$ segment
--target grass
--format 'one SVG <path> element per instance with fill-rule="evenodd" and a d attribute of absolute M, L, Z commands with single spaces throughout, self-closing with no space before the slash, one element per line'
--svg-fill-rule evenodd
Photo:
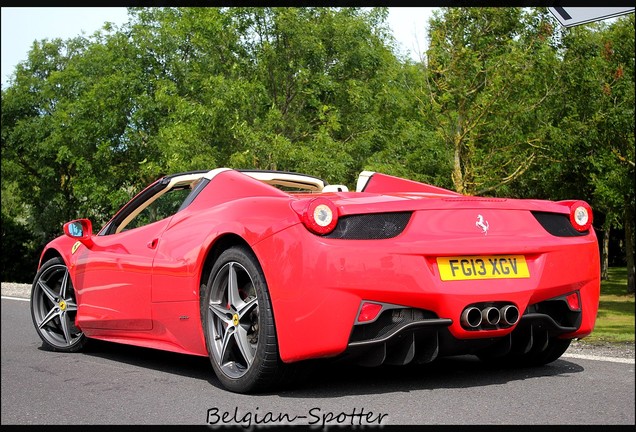
<path fill-rule="evenodd" d="M 635 323 L 635 295 L 626 293 L 627 278 L 626 267 L 609 268 L 609 280 L 601 282 L 601 292 L 595 328 L 591 334 L 583 340 L 590 344 L 611 343 L 634 343 Z"/>

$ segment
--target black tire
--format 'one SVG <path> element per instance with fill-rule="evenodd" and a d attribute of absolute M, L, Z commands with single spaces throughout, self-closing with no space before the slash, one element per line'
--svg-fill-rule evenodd
<path fill-rule="evenodd" d="M 270 390 L 282 382 L 285 374 L 290 368 L 280 360 L 273 313 L 265 278 L 261 268 L 254 254 L 246 247 L 235 246 L 223 252 L 215 262 L 206 285 L 202 287 L 202 320 L 208 353 L 213 368 L 222 385 L 230 391 L 242 393 Z"/>
<path fill-rule="evenodd" d="M 62 352 L 78 352 L 84 348 L 88 340 L 81 330 L 75 326 L 75 319 L 77 311 L 77 305 L 75 291 L 66 265 L 62 259 L 55 257 L 45 262 L 35 276 L 31 292 L 30 306 L 32 319 L 36 330 L 43 342 L 43 347 L 51 351 Z"/>

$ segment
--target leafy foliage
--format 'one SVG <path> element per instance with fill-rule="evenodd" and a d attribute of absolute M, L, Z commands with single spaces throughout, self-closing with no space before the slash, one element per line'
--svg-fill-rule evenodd
<path fill-rule="evenodd" d="M 36 41 L 2 93 L 2 205 L 3 241 L 25 247 L 19 254 L 30 257 L 47 241 L 58 235 L 65 220 L 88 216 L 96 226 L 103 224 L 121 205 L 162 174 L 222 166 L 303 171 L 352 187 L 361 170 L 381 171 L 472 194 L 559 199 L 581 198 L 590 201 L 597 213 L 597 227 L 625 229 L 628 267 L 633 290 L 634 134 L 634 14 L 613 21 L 562 30 L 544 8 L 444 8 L 430 20 L 430 45 L 420 63 L 398 57 L 386 22 L 387 8 L 343 8 L 164 7 L 129 9 L 129 21 L 119 28 L 108 25 L 90 37 Z"/>

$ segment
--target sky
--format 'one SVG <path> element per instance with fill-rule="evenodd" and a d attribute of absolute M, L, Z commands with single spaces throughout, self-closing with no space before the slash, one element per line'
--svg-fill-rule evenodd
<path fill-rule="evenodd" d="M 10 76 L 19 62 L 26 60 L 28 52 L 35 40 L 60 38 L 67 39 L 81 35 L 89 36 L 102 27 L 105 22 L 111 22 L 118 26 L 128 21 L 126 7 L 1 7 L 1 70 L 2 88 L 6 88 Z M 425 50 L 427 36 L 426 31 L 428 20 L 436 8 L 428 7 L 390 7 L 388 22 L 403 52 L 415 60 L 420 60 L 421 53 Z"/>

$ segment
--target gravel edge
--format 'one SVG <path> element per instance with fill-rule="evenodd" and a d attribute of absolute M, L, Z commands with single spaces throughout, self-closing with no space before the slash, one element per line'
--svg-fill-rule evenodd
<path fill-rule="evenodd" d="M 631 359 L 635 359 L 635 347 L 634 343 L 621 343 L 599 342 L 589 343 L 584 339 L 575 341 L 571 344 L 566 354 L 578 354 L 602 357 L 610 357 Z M 31 284 L 7 282 L 1 282 L 1 295 L 3 296 L 30 299 Z"/>
<path fill-rule="evenodd" d="M 21 298 L 30 298 L 31 284 L 20 283 L 6 282 L 1 282 L 1 295 L 4 296 L 14 297 Z"/>

